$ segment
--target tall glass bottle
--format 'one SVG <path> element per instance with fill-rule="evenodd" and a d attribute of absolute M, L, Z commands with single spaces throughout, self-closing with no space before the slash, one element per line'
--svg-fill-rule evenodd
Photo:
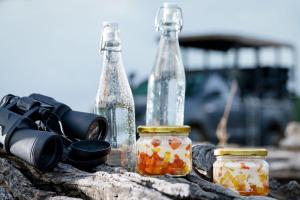
<path fill-rule="evenodd" d="M 156 19 L 156 28 L 161 34 L 159 45 L 154 67 L 149 78 L 148 83 L 147 109 L 146 116 L 146 125 L 183 125 L 184 115 L 185 85 L 185 74 L 180 51 L 178 39 L 178 34 L 182 27 L 182 13 L 180 8 L 175 4 L 165 3 L 159 10 Z"/>
<path fill-rule="evenodd" d="M 135 128 L 135 114 L 133 97 L 123 65 L 121 51 L 121 43 L 118 25 L 117 23 L 104 23 L 101 44 L 101 52 L 103 56 L 103 67 L 99 83 L 96 99 L 95 113 L 107 117 L 108 123 L 109 131 L 108 129 L 107 141 L 110 142 L 112 149 L 110 154 L 109 154 L 107 163 L 111 165 L 124 167 L 130 170 L 133 170 L 135 166 L 136 153 L 135 146 L 136 141 Z"/>

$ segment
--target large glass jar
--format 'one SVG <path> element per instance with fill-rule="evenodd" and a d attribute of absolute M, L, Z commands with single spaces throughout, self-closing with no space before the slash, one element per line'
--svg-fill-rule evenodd
<path fill-rule="evenodd" d="M 188 137 L 190 130 L 190 126 L 139 126 L 138 130 L 140 137 L 137 142 L 137 170 L 140 174 L 145 175 L 163 175 L 167 174 L 175 176 L 182 176 L 187 174 L 191 171 L 192 167 L 192 142 Z"/>
<path fill-rule="evenodd" d="M 245 196 L 254 195 L 267 195 L 269 191 L 269 166 L 265 159 L 267 155 L 267 149 L 244 149 L 240 148 L 238 149 L 216 149 L 214 153 L 218 157 L 213 166 L 213 178 L 214 182 L 223 185 L 223 186 L 234 190 Z"/>

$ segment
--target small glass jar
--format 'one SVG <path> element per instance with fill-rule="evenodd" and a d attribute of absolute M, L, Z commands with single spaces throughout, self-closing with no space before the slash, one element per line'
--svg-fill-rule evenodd
<path fill-rule="evenodd" d="M 267 149 L 246 149 L 242 148 L 230 149 L 225 149 L 216 149 L 214 153 L 217 159 L 213 165 L 213 179 L 214 183 L 220 184 L 227 188 L 233 189 L 234 190 L 245 196 L 254 195 L 267 195 L 269 191 L 269 166 L 265 159 L 267 155 Z"/>
<path fill-rule="evenodd" d="M 191 171 L 192 167 L 192 142 L 188 137 L 190 130 L 190 126 L 139 126 L 138 130 L 140 137 L 137 142 L 137 170 L 140 174 L 145 175 L 162 175 L 183 176 L 187 174 Z"/>

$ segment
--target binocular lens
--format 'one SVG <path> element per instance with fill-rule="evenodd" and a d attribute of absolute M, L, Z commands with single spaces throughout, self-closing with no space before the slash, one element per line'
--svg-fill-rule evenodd
<path fill-rule="evenodd" d="M 98 122 L 99 121 L 96 121 L 92 123 L 88 131 L 88 139 L 90 140 L 94 140 L 98 139 L 101 133 L 100 126 Z"/>
<path fill-rule="evenodd" d="M 60 159 L 62 155 L 63 150 L 63 146 L 62 139 L 57 135 L 50 132 L 41 131 L 29 129 L 22 129 L 16 131 L 11 138 L 9 145 L 9 149 L 12 154 L 26 161 L 32 165 L 43 171 L 46 171 L 51 169 L 57 164 Z"/>
<path fill-rule="evenodd" d="M 46 168 L 59 160 L 57 160 L 57 155 L 62 153 L 61 149 L 60 148 L 60 142 L 54 138 L 52 138 L 48 140 L 48 141 L 42 149 L 40 154 L 39 163 L 40 166 L 45 166 Z"/>
<path fill-rule="evenodd" d="M 94 114 L 75 111 L 69 111 L 63 115 L 62 120 L 61 120 L 64 126 L 63 127 L 66 135 L 70 138 L 76 138 L 84 140 L 93 140 L 104 139 L 106 135 L 107 129 L 107 124 L 106 119 Z"/>

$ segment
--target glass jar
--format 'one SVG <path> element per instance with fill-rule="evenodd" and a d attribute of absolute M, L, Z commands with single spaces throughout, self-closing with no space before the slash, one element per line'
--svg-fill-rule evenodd
<path fill-rule="evenodd" d="M 191 171 L 192 167 L 192 142 L 188 137 L 190 130 L 190 126 L 139 126 L 138 130 L 140 137 L 137 142 L 137 170 L 140 174 L 145 175 L 164 175 L 166 174 L 176 176 L 182 176 L 187 174 Z"/>
<path fill-rule="evenodd" d="M 220 184 L 227 188 L 233 189 L 241 194 L 246 196 L 253 195 L 267 195 L 269 191 L 269 166 L 265 159 L 267 155 L 267 149 L 251 149 L 237 148 L 235 149 L 216 149 L 214 153 L 217 159 L 213 165 L 213 179 L 214 183 Z"/>

